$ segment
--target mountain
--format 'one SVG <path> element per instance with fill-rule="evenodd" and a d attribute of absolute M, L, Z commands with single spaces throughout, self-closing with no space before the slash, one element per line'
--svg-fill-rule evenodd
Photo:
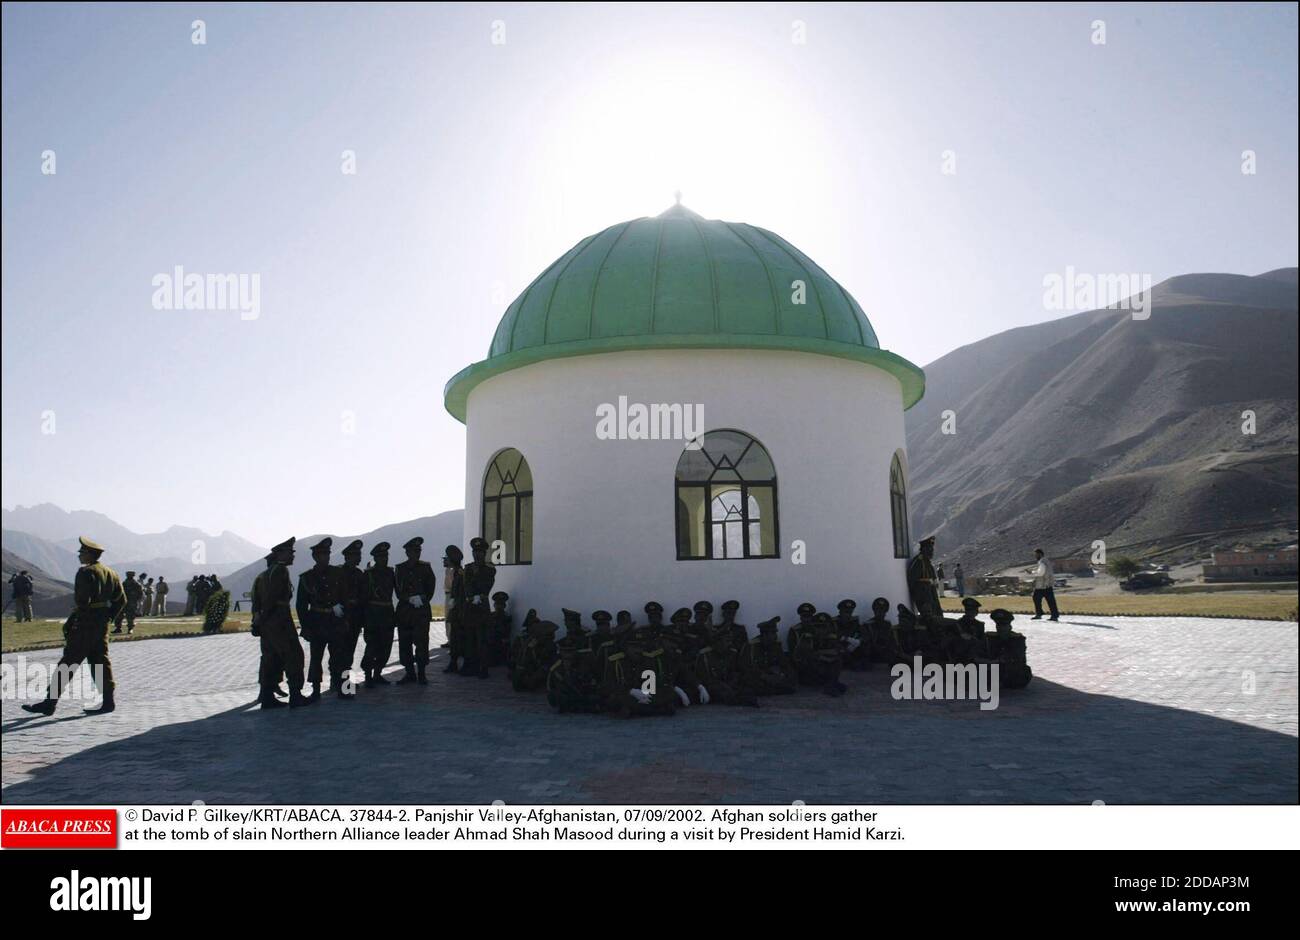
<path fill-rule="evenodd" d="M 442 591 L 440 559 L 446 544 L 462 544 L 464 510 L 452 510 L 436 515 L 384 526 L 365 534 L 340 536 L 324 533 L 298 538 L 296 542 L 296 560 L 291 569 L 291 578 L 296 588 L 297 576 L 312 565 L 309 548 L 328 535 L 333 539 L 333 563 L 341 563 L 341 549 L 354 539 L 360 538 L 363 542 L 363 566 L 369 562 L 369 548 L 382 540 L 391 543 L 390 564 L 395 565 L 406 558 L 401 546 L 415 536 L 423 536 L 425 540 L 422 558 L 432 564 L 438 574 L 438 593 L 433 602 L 439 603 Z M 251 590 L 253 579 L 266 568 L 264 559 L 260 559 L 227 577 L 222 577 L 222 583 L 237 600 Z"/>
<path fill-rule="evenodd" d="M 938 534 L 938 558 L 961 562 L 972 575 L 1028 561 L 1035 546 L 1056 557 L 1089 551 L 1093 540 L 1104 539 L 1109 553 L 1169 554 L 1183 560 L 1201 556 L 1212 547 L 1294 541 L 1297 522 L 1297 268 L 1286 268 L 1253 277 L 1224 274 L 1194 274 L 1172 278 L 1154 288 L 1149 319 L 1135 320 L 1127 311 L 1096 310 L 1001 333 L 954 351 L 926 366 L 927 394 L 906 416 L 911 512 L 917 534 Z M 1245 411 L 1254 412 L 1255 434 L 1242 433 Z M 955 433 L 943 434 L 944 411 L 955 415 Z"/>
<path fill-rule="evenodd" d="M 174 525 L 162 533 L 138 534 L 100 513 L 86 510 L 66 511 L 53 504 L 46 503 L 28 507 L 21 506 L 0 512 L 4 528 L 37 537 L 75 554 L 79 536 L 86 536 L 105 546 L 105 562 L 116 568 L 125 568 L 124 561 L 139 559 L 173 559 L 194 565 L 193 573 L 219 571 L 212 565 L 244 565 L 266 554 L 267 549 L 227 531 L 213 537 L 196 528 Z M 192 561 L 199 547 L 196 543 L 201 543 L 203 561 Z"/>
<path fill-rule="evenodd" d="M 27 533 L 4 528 L 0 533 L 0 543 L 6 551 L 29 561 L 54 578 L 71 582 L 80 563 L 75 553 L 59 547 L 45 539 Z"/>
<path fill-rule="evenodd" d="M 9 579 L 19 571 L 26 570 L 33 579 L 33 612 L 39 616 L 65 616 L 73 607 L 73 586 L 71 582 L 55 578 L 31 561 L 5 548 L 0 550 L 0 572 L 5 588 L 3 601 L 9 601 L 12 596 L 12 589 L 9 585 Z M 15 605 L 11 603 L 5 610 L 5 617 L 13 618 L 15 614 Z"/>

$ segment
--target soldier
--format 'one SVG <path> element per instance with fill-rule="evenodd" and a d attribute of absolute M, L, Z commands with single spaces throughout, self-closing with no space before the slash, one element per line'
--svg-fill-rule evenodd
<path fill-rule="evenodd" d="M 33 610 L 32 599 L 34 592 L 34 581 L 28 571 L 24 569 L 11 576 L 9 582 L 12 588 L 12 595 L 15 605 L 17 622 L 31 622 L 33 618 Z"/>
<path fill-rule="evenodd" d="M 614 642 L 611 624 L 613 617 L 607 610 L 597 610 L 591 614 L 595 626 L 594 631 L 588 639 L 588 644 L 594 655 L 594 660 L 598 662 L 602 655 L 602 649 L 608 645 L 612 646 Z"/>
<path fill-rule="evenodd" d="M 842 656 L 840 639 L 834 630 L 834 624 L 828 613 L 819 613 L 814 616 L 811 626 L 800 630 L 792 656 L 802 685 L 819 686 L 825 694 L 835 697 L 843 695 L 848 689 L 838 680 L 842 665 Z"/>
<path fill-rule="evenodd" d="M 348 675 L 350 685 L 355 688 L 358 682 L 353 679 L 353 666 L 358 642 L 365 628 L 368 594 L 368 582 L 366 572 L 360 567 L 363 544 L 362 540 L 356 539 L 349 543 L 342 551 L 344 563 L 339 572 L 341 583 L 341 598 L 347 630 L 343 660 L 344 668 Z"/>
<path fill-rule="evenodd" d="M 559 642 L 560 647 L 586 648 L 590 649 L 592 645 L 590 637 L 581 623 L 581 615 L 578 611 L 562 608 L 565 631 L 565 635 Z"/>
<path fill-rule="evenodd" d="M 48 716 L 53 713 L 64 688 L 84 660 L 92 669 L 92 679 L 99 686 L 104 700 L 99 708 L 86 710 L 88 714 L 106 714 L 115 710 L 115 685 L 108 650 L 109 625 L 125 607 L 126 599 L 122 584 L 115 572 L 99 562 L 104 547 L 81 536 L 78 557 L 80 565 L 74 580 L 74 609 L 64 625 L 65 647 L 42 703 L 22 705 L 25 711 Z"/>
<path fill-rule="evenodd" d="M 798 643 L 805 633 L 811 634 L 813 627 L 813 619 L 817 612 L 815 606 L 809 602 L 803 602 L 797 609 L 799 621 L 787 631 L 786 642 L 787 651 L 793 660 Z"/>
<path fill-rule="evenodd" d="M 395 573 L 398 602 L 396 614 L 400 660 L 405 669 L 405 674 L 398 684 L 412 683 L 427 684 L 426 669 L 429 659 L 429 639 L 432 616 L 431 603 L 436 590 L 436 577 L 430 564 L 421 560 L 423 538 L 416 536 L 403 545 L 408 559 L 396 566 Z"/>
<path fill-rule="evenodd" d="M 740 604 L 737 600 L 728 600 L 721 605 L 722 625 L 731 632 L 733 647 L 738 651 L 742 649 L 749 640 L 748 632 L 746 626 L 735 622 Z"/>
<path fill-rule="evenodd" d="M 464 612 L 466 602 L 464 572 L 462 567 L 463 553 L 457 545 L 447 545 L 442 562 L 444 567 L 444 589 L 445 623 L 447 642 L 443 645 L 449 649 L 449 662 L 444 671 L 453 673 L 457 671 L 459 659 L 467 654 L 462 632 Z"/>
<path fill-rule="evenodd" d="M 126 620 L 128 635 L 132 634 L 135 626 L 136 610 L 142 596 L 142 589 L 139 582 L 135 580 L 135 571 L 127 571 L 123 586 L 126 602 L 122 610 L 115 619 L 114 634 L 121 634 L 123 616 Z"/>
<path fill-rule="evenodd" d="M 984 636 L 987 653 L 986 661 L 995 662 L 999 665 L 1000 687 L 1010 689 L 1024 688 L 1032 680 L 1032 671 L 1027 662 L 1025 636 L 1013 630 L 1011 626 L 1015 616 L 1005 609 L 995 609 L 990 615 L 997 629 L 996 634 Z"/>
<path fill-rule="evenodd" d="M 508 665 L 512 628 L 511 618 L 507 608 L 509 596 L 505 591 L 498 591 L 493 593 L 491 598 L 493 606 L 491 614 L 492 630 L 491 665 Z"/>
<path fill-rule="evenodd" d="M 661 604 L 655 601 L 651 601 L 646 604 L 643 609 L 647 617 L 647 625 L 653 633 L 658 634 L 663 632 L 664 628 L 662 621 L 662 617 L 664 608 Z"/>
<path fill-rule="evenodd" d="M 950 644 L 955 657 L 954 661 L 964 663 L 974 662 L 985 649 L 983 641 L 985 626 L 978 616 L 980 602 L 971 596 L 962 599 L 963 611 L 962 617 L 955 621 L 946 620 L 951 629 Z"/>
<path fill-rule="evenodd" d="M 143 587 L 143 594 L 141 612 L 141 617 L 147 617 L 151 615 L 153 604 L 153 598 L 154 594 L 153 587 L 153 578 L 148 578 Z"/>
<path fill-rule="evenodd" d="M 476 675 L 480 678 L 489 678 L 488 662 L 492 623 L 489 607 L 489 602 L 496 575 L 496 568 L 485 560 L 489 545 L 485 539 L 477 537 L 471 540 L 471 550 L 473 561 L 464 568 L 466 602 L 463 625 L 471 663 L 462 669 L 462 675 Z"/>
<path fill-rule="evenodd" d="M 535 610 L 530 609 L 525 618 L 521 635 L 517 638 L 511 682 L 515 691 L 532 691 L 544 687 L 550 669 L 559 654 L 554 638 L 558 628 L 553 622 L 539 620 Z"/>
<path fill-rule="evenodd" d="M 546 686 L 548 703 L 562 713 L 599 713 L 602 709 L 602 699 L 599 679 L 594 670 L 592 649 L 586 646 L 569 645 L 559 648 L 559 658 L 551 667 L 547 676 Z"/>
<path fill-rule="evenodd" d="M 260 688 L 259 703 L 263 710 L 285 707 L 275 698 L 281 672 L 286 676 L 289 684 L 289 705 L 295 707 L 310 704 L 312 700 L 302 695 L 304 680 L 304 656 L 293 622 L 290 603 L 294 592 L 288 571 L 295 558 L 294 539 L 290 538 L 272 548 L 267 558 L 267 568 L 255 578 L 252 589 L 252 633 L 259 638 L 262 656 L 259 678 Z"/>
<path fill-rule="evenodd" d="M 854 613 L 857 603 L 851 599 L 843 599 L 837 606 L 838 614 L 835 620 L 835 631 L 839 636 L 844 648 L 844 665 L 854 671 L 864 671 L 871 667 L 871 646 L 869 632 L 864 631 L 858 617 Z"/>
<path fill-rule="evenodd" d="M 183 616 L 188 617 L 195 614 L 196 594 L 197 575 L 194 575 L 186 586 L 186 605 Z"/>
<path fill-rule="evenodd" d="M 285 673 L 284 666 L 277 653 L 261 637 L 260 625 L 260 602 L 258 596 L 258 580 L 263 577 L 260 573 L 255 579 L 249 593 L 251 614 L 250 631 L 253 636 L 259 638 L 260 653 L 258 679 L 260 701 L 264 689 L 271 688 L 274 698 L 281 699 L 287 697 L 287 692 L 279 685 Z M 273 567 L 274 554 L 264 555 L 267 572 Z M 271 707 L 278 707 L 279 703 L 275 703 Z"/>
<path fill-rule="evenodd" d="M 721 704 L 755 706 L 759 704 L 757 692 L 741 681 L 739 672 L 738 651 L 733 645 L 734 638 L 730 626 L 723 624 L 710 627 L 707 640 L 697 651 L 694 666 L 695 675 L 707 693 L 701 700 Z M 697 608 L 697 621 L 701 615 Z"/>
<path fill-rule="evenodd" d="M 667 647 L 656 634 L 654 624 L 647 624 L 630 629 L 623 651 L 608 657 L 608 673 L 601 685 L 606 704 L 625 716 L 674 714 L 679 702 L 684 706 L 690 703 L 686 693 L 677 685 Z"/>
<path fill-rule="evenodd" d="M 299 575 L 296 607 L 304 638 L 309 641 L 310 657 L 307 678 L 312 687 L 311 701 L 320 699 L 324 656 L 328 650 L 331 685 L 340 699 L 350 699 L 352 694 L 342 679 L 345 667 L 350 667 L 350 659 L 344 664 L 350 630 L 344 618 L 341 570 L 329 564 L 333 539 L 326 537 L 310 548 L 314 565 Z"/>
<path fill-rule="evenodd" d="M 165 581 L 164 577 L 160 575 L 155 588 L 154 616 L 166 616 L 166 598 L 170 588 Z"/>
<path fill-rule="evenodd" d="M 896 628 L 888 619 L 889 601 L 883 597 L 878 597 L 872 601 L 872 617 L 864 627 L 870 639 L 873 661 L 891 664 L 906 662 L 908 658 Z"/>
<path fill-rule="evenodd" d="M 745 687 L 758 695 L 789 694 L 795 692 L 798 682 L 797 671 L 782 647 L 778 631 L 780 617 L 776 617 L 758 624 L 758 635 L 741 648 L 739 664 L 741 680 Z"/>
<path fill-rule="evenodd" d="M 682 690 L 686 699 L 681 703 L 684 707 L 693 704 L 708 704 L 711 697 L 696 671 L 696 661 L 700 648 L 706 644 L 693 629 L 691 608 L 680 608 L 670 616 L 670 625 L 660 636 L 661 645 L 665 647 L 668 670 L 674 678 L 676 686 Z"/>
<path fill-rule="evenodd" d="M 381 673 L 390 659 L 396 622 L 393 601 L 396 589 L 395 571 L 389 565 L 390 542 L 381 542 L 372 547 L 370 553 L 374 562 L 365 570 L 367 602 L 365 620 L 365 650 L 363 655 L 362 666 L 366 676 L 366 685 L 373 688 L 388 683 Z"/>
<path fill-rule="evenodd" d="M 938 577 L 932 561 L 936 537 L 932 535 L 920 541 L 918 554 L 912 558 L 908 565 L 906 574 L 911 600 L 921 622 L 927 625 L 933 619 L 942 617 L 938 588 Z"/>
<path fill-rule="evenodd" d="M 201 616 L 203 615 L 210 592 L 210 587 L 205 575 L 196 575 L 195 594 L 195 613 Z"/>

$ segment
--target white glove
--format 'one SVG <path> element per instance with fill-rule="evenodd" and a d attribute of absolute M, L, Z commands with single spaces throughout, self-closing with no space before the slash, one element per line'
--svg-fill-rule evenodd
<path fill-rule="evenodd" d="M 481 605 L 483 601 L 482 595 L 474 595 L 472 601 L 476 605 Z"/>
<path fill-rule="evenodd" d="M 853 637 L 849 637 L 845 640 L 848 650 L 851 652 L 856 651 L 862 643 L 858 638 Z"/>
<path fill-rule="evenodd" d="M 418 607 L 423 606 L 423 599 L 421 595 L 414 595 L 408 598 L 408 602 L 413 606 Z"/>
<path fill-rule="evenodd" d="M 335 604 L 333 607 L 333 611 L 334 615 L 338 617 L 342 617 L 344 612 L 344 607 L 340 604 Z"/>
<path fill-rule="evenodd" d="M 705 686 L 701 684 L 697 686 L 701 703 L 707 705 L 710 701 L 710 697 Z"/>
<path fill-rule="evenodd" d="M 690 700 L 687 694 L 679 687 L 674 687 L 674 690 L 680 701 L 683 707 L 690 707 Z"/>
<path fill-rule="evenodd" d="M 645 705 L 649 703 L 650 699 L 649 695 L 640 689 L 630 689 L 629 694 L 640 704 Z"/>

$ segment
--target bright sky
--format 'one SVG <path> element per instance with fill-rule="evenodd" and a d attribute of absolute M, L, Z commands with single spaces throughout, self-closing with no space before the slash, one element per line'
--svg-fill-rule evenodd
<path fill-rule="evenodd" d="M 1043 275 L 1061 271 L 1254 274 L 1297 263 L 1297 21 L 1295 5 L 1155 6 L 551 6 L 111 6 L 3 6 L 3 505 L 53 503 L 102 511 L 139 532 L 180 524 L 232 530 L 264 544 L 314 531 L 355 532 L 464 504 L 463 429 L 440 404 L 445 379 L 485 354 L 500 313 L 537 273 L 581 238 L 616 222 L 662 211 L 680 188 L 684 203 L 706 217 L 750 222 L 782 233 L 853 292 L 886 346 L 920 364 L 1003 329 L 1061 315 L 1043 310 Z M 189 272 L 260 274 L 260 313 L 153 309 L 153 277 L 181 265 Z M 1257 174 L 1241 174 L 1242 150 L 1256 151 Z M 206 45 L 191 44 L 192 20 L 206 21 Z M 356 151 L 356 174 L 341 173 L 343 150 Z M 45 150 L 55 151 L 56 174 L 41 173 Z M 1106 44 L 1093 43 L 1095 19 L 1106 21 Z M 944 151 L 955 153 L 956 174 L 941 173 Z M 493 44 L 494 20 L 504 21 L 504 44 Z"/>

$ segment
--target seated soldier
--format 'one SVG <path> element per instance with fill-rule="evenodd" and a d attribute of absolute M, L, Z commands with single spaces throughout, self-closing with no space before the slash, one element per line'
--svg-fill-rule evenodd
<path fill-rule="evenodd" d="M 551 666 L 547 676 L 546 686 L 548 703 L 562 713 L 599 713 L 602 709 L 602 698 L 599 679 L 593 669 L 594 654 L 589 648 L 572 645 L 560 647 L 558 660 Z"/>
<path fill-rule="evenodd" d="M 562 646 L 572 646 L 576 648 L 585 648 L 590 649 L 591 643 L 589 634 L 582 625 L 580 612 L 568 609 L 562 608 L 565 631 L 565 636 L 558 642 Z"/>
<path fill-rule="evenodd" d="M 900 643 L 907 661 L 919 654 L 924 663 L 945 663 L 945 651 L 937 629 L 932 632 L 906 605 L 898 604 L 897 609 L 898 620 L 897 629 Z"/>
<path fill-rule="evenodd" d="M 1027 662 L 1026 639 L 1024 635 L 1012 630 L 1011 624 L 1015 616 L 1005 609 L 996 609 L 990 615 L 998 630 L 994 635 L 985 634 L 984 640 L 988 660 L 997 662 L 999 666 L 1000 687 L 1010 689 L 1024 688 L 1032 680 L 1032 671 Z"/>
<path fill-rule="evenodd" d="M 758 624 L 758 636 L 749 641 L 740 651 L 739 663 L 740 679 L 745 688 L 759 695 L 790 694 L 796 690 L 798 682 L 795 667 L 782 647 L 778 631 L 780 617 L 776 617 Z"/>
<path fill-rule="evenodd" d="M 814 616 L 811 626 L 803 629 L 797 639 L 793 657 L 800 684 L 820 687 L 825 694 L 835 697 L 842 696 L 848 688 L 838 680 L 842 666 L 842 651 L 840 639 L 834 630 L 834 623 L 829 614 L 819 613 Z"/>
<path fill-rule="evenodd" d="M 550 669 L 559 654 L 554 637 L 558 629 L 557 625 L 549 621 L 533 620 L 525 629 L 522 643 L 518 649 L 514 668 L 511 676 L 512 686 L 516 691 L 534 691 L 544 687 Z"/>
<path fill-rule="evenodd" d="M 838 614 L 835 620 L 835 629 L 844 647 L 844 666 L 854 671 L 862 671 L 870 669 L 872 651 L 869 631 L 864 630 L 858 618 L 855 614 L 856 602 L 851 599 L 844 599 L 837 604 Z"/>
<path fill-rule="evenodd" d="M 610 613 L 604 610 L 597 610 L 591 615 L 595 625 L 595 631 L 590 635 L 589 644 L 593 654 L 593 663 L 599 676 L 599 662 L 603 654 L 602 651 L 614 646 L 614 635 L 611 626 L 612 617 Z"/>
<path fill-rule="evenodd" d="M 732 634 L 732 644 L 735 651 L 739 652 L 749 640 L 747 628 L 742 624 L 736 622 L 736 618 L 740 604 L 737 600 L 728 600 L 721 605 L 722 620 L 722 626 L 726 627 Z"/>
<path fill-rule="evenodd" d="M 709 694 L 696 672 L 696 658 L 701 647 L 705 645 L 691 622 L 692 612 L 687 608 L 679 608 L 670 618 L 670 625 L 662 631 L 660 639 L 666 651 L 671 671 L 676 680 L 676 685 L 685 691 L 688 701 L 681 704 L 708 704 Z"/>
<path fill-rule="evenodd" d="M 786 642 L 787 652 L 793 657 L 797 645 L 804 632 L 812 633 L 813 619 L 817 612 L 815 606 L 809 602 L 803 602 L 797 609 L 799 621 L 787 631 Z"/>
<path fill-rule="evenodd" d="M 650 624 L 630 628 L 621 650 L 608 656 L 601 684 L 602 699 L 606 708 L 625 717 L 664 715 L 674 715 L 678 703 L 687 704 L 688 700 L 684 692 L 676 688 L 666 649 Z"/>
<path fill-rule="evenodd" d="M 491 595 L 492 604 L 491 619 L 491 639 L 489 649 L 489 659 L 491 666 L 507 665 L 511 646 L 512 619 L 507 609 L 509 595 L 503 591 L 498 591 Z"/>
<path fill-rule="evenodd" d="M 950 649 L 954 662 L 967 663 L 974 662 L 983 654 L 985 647 L 982 641 L 985 631 L 984 623 L 977 617 L 980 604 L 974 597 L 966 597 L 962 601 L 964 611 L 962 617 L 954 621 L 948 620 L 951 630 L 950 641 Z"/>
<path fill-rule="evenodd" d="M 893 664 L 909 661 L 904 649 L 897 628 L 888 620 L 889 602 L 885 597 L 878 597 L 872 601 L 872 617 L 864 627 L 870 637 L 873 661 L 882 663 Z"/>

